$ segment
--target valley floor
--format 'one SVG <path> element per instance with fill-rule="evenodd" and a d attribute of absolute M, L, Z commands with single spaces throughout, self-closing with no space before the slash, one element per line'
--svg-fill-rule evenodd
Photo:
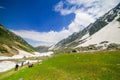
<path fill-rule="evenodd" d="M 20 67 L 22 61 L 24 61 L 24 65 L 28 63 L 28 62 L 33 63 L 40 62 L 43 60 L 37 58 L 48 56 L 50 56 L 54 53 L 52 52 L 40 53 L 36 52 L 33 54 L 20 50 L 19 49 L 19 54 L 15 55 L 11 57 L 5 56 L 0 56 L 0 72 L 4 72 L 11 69 L 15 67 L 15 66 L 17 63 Z M 26 57 L 25 60 L 22 58 Z M 30 58 L 33 58 L 31 61 Z"/>
<path fill-rule="evenodd" d="M 80 54 L 79 53 L 63 54 L 58 54 L 45 60 L 43 60 L 42 64 L 40 63 L 34 65 L 34 67 L 30 68 L 28 68 L 26 67 L 17 71 L 16 72 L 12 70 L 7 72 L 1 73 L 0 76 L 7 75 L 1 78 L 0 79 L 3 80 L 120 80 L 120 51 L 111 51 L 109 52 L 96 52 Z"/>

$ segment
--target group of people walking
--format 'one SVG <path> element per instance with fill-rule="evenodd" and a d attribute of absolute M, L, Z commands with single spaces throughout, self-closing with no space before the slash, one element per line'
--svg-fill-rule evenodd
<path fill-rule="evenodd" d="M 27 64 L 28 68 L 29 68 L 33 67 L 33 63 L 30 63 L 28 60 Z M 19 67 L 19 64 L 17 62 L 15 66 L 15 71 L 17 71 Z M 24 65 L 24 61 L 21 61 L 21 67 L 25 66 Z"/>

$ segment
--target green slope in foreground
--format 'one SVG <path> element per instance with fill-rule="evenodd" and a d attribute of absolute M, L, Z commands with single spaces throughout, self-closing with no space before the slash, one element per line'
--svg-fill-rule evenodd
<path fill-rule="evenodd" d="M 89 54 L 91 53 L 81 54 L 74 53 L 72 54 L 60 54 L 43 61 L 42 64 L 35 64 L 34 67 L 30 68 L 27 68 L 27 67 L 18 71 L 8 75 L 4 78 L 0 79 L 3 80 L 120 80 L 120 51 L 114 51 L 110 52 L 96 52 Z M 1 75 L 6 75 L 7 73 L 8 72 L 4 73 Z"/>

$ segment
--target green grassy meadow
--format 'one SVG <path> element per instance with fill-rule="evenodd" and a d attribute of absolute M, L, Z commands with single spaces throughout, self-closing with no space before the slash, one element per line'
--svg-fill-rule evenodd
<path fill-rule="evenodd" d="M 76 53 L 66 54 L 58 54 L 52 57 L 45 60 L 41 63 L 38 63 L 33 66 L 35 67 L 29 68 L 26 67 L 17 71 L 11 70 L 7 72 L 0 74 L 0 76 L 4 76 L 1 78 L 0 79 L 3 80 L 120 80 L 120 51 L 113 51 L 109 52 L 97 52 L 80 54 Z"/>

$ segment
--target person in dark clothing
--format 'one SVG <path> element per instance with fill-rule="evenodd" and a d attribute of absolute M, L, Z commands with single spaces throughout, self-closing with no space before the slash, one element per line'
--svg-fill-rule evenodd
<path fill-rule="evenodd" d="M 19 66 L 17 63 L 15 66 L 15 71 L 17 71 Z"/>

